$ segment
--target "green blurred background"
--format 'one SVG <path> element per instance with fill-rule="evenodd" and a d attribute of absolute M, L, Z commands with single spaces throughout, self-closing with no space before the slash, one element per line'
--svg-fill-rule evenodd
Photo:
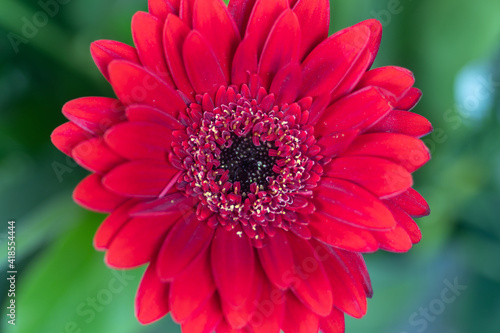
<path fill-rule="evenodd" d="M 360 320 L 347 318 L 347 332 L 404 333 L 426 332 L 447 333 L 500 333 L 500 19 L 500 0 L 339 0 L 333 2 L 331 32 L 370 18 L 378 18 L 384 25 L 384 36 L 376 66 L 397 65 L 409 68 L 416 74 L 416 86 L 423 90 L 425 96 L 414 111 L 430 119 L 436 130 L 424 140 L 433 153 L 432 161 L 415 174 L 416 188 L 427 198 L 432 210 L 431 216 L 418 220 L 424 239 L 405 255 L 381 252 L 365 256 L 375 291 L 366 316 Z M 89 52 L 89 44 L 96 39 L 115 39 L 131 44 L 130 21 L 134 12 L 147 9 L 146 0 L 59 0 L 59 8 L 53 17 L 43 21 L 43 9 L 38 0 L 0 0 L 0 265 L 2 273 L 7 271 L 6 233 L 8 219 L 17 220 L 17 326 L 7 325 L 6 308 L 6 279 L 0 280 L 2 313 L 0 328 L 2 332 L 39 333 L 84 333 L 181 332 L 169 318 L 149 326 L 140 326 L 134 316 L 134 296 L 143 268 L 124 273 L 111 271 L 103 263 L 103 255 L 92 248 L 92 236 L 104 216 L 86 211 L 72 202 L 71 190 L 87 173 L 53 147 L 49 139 L 51 131 L 65 120 L 60 111 L 65 101 L 82 96 L 113 96 L 112 90 L 93 64 Z M 11 45 L 12 33 L 23 38 L 16 46 Z M 26 22 L 39 24 L 34 30 L 26 30 Z M 455 292 L 448 290 L 450 284 L 461 285 Z"/>

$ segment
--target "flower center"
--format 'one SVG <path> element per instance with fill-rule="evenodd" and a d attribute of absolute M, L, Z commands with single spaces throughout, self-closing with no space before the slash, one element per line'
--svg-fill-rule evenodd
<path fill-rule="evenodd" d="M 273 147 L 271 143 L 264 145 L 255 146 L 250 136 L 242 137 L 237 137 L 232 134 L 232 143 L 230 147 L 222 149 L 219 158 L 221 169 L 229 171 L 229 182 L 234 183 L 239 182 L 241 187 L 241 191 L 244 196 L 250 192 L 250 185 L 255 183 L 260 190 L 267 190 L 268 184 L 268 178 L 275 176 L 277 174 L 272 170 L 277 158 L 269 155 L 269 148 Z"/>
<path fill-rule="evenodd" d="M 174 132 L 173 153 L 170 157 L 172 163 L 184 172 L 177 182 L 177 189 L 200 199 L 198 215 L 201 220 L 209 219 L 209 224 L 232 228 L 239 226 L 250 238 L 259 239 L 279 228 L 286 230 L 293 229 L 294 224 L 307 224 L 308 214 L 315 209 L 309 201 L 312 195 L 311 189 L 315 187 L 323 172 L 320 162 L 322 156 L 316 154 L 321 150 L 316 145 L 313 127 L 307 124 L 309 99 L 291 104 L 276 104 L 274 95 L 268 94 L 262 86 L 252 91 L 246 84 L 239 89 L 233 86 L 220 88 L 213 101 L 208 94 L 196 96 L 196 103 L 192 103 L 179 119 L 186 128 Z"/>

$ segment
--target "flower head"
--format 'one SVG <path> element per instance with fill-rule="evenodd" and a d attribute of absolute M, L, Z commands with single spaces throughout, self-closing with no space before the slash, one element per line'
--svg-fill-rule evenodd
<path fill-rule="evenodd" d="M 318 332 L 344 332 L 344 313 L 360 318 L 366 313 L 366 298 L 372 296 L 370 280 L 361 254 L 381 249 L 403 253 L 422 238 L 413 218 L 430 213 L 425 201 L 412 187 L 412 173 L 429 160 L 429 151 L 418 138 L 432 131 L 428 120 L 409 111 L 421 97 L 410 71 L 395 66 L 370 70 L 381 40 L 381 24 L 375 20 L 365 21 L 329 36 L 329 0 L 231 0 L 227 8 L 221 0 L 149 0 L 149 13 L 139 12 L 131 20 L 135 48 L 115 41 L 102 40 L 92 43 L 91 52 L 98 67 L 114 88 L 118 99 L 91 97 L 69 101 L 62 110 L 70 121 L 54 130 L 52 141 L 61 150 L 93 173 L 76 187 L 73 199 L 84 207 L 109 214 L 95 235 L 95 247 L 106 252 L 106 264 L 118 268 L 131 268 L 150 263 L 137 292 L 136 307 L 139 322 L 150 323 L 170 313 L 186 332 Z"/>

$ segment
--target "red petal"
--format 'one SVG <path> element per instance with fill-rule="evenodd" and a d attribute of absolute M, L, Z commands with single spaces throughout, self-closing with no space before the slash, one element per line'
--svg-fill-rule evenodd
<path fill-rule="evenodd" d="M 269 90 L 272 80 L 279 70 L 289 64 L 298 61 L 299 49 L 300 45 L 299 43 L 301 36 L 300 26 L 296 15 L 290 10 L 285 10 L 280 16 L 270 31 L 269 36 L 264 46 L 259 63 L 258 72 L 262 82 L 262 86 Z"/>
<path fill-rule="evenodd" d="M 286 296 L 286 317 L 282 325 L 283 331 L 287 333 L 317 333 L 319 330 L 319 320 L 317 315 L 311 311 L 306 307 L 289 291 Z"/>
<path fill-rule="evenodd" d="M 370 127 L 369 132 L 386 132 L 399 133 L 419 138 L 428 134 L 433 130 L 431 123 L 427 119 L 420 115 L 411 112 L 398 110 L 393 110 L 371 128 Z"/>
<path fill-rule="evenodd" d="M 236 230 L 227 231 L 220 227 L 216 230 L 211 249 L 211 255 L 214 276 L 218 290 L 222 299 L 231 306 L 238 308 L 244 305 L 250 295 L 250 287 L 253 283 L 255 276 L 254 272 L 255 266 L 254 259 L 254 251 L 249 238 L 241 234 L 237 234 Z"/>
<path fill-rule="evenodd" d="M 73 148 L 82 142 L 93 137 L 93 135 L 79 127 L 72 122 L 68 122 L 61 125 L 54 130 L 51 135 L 51 140 L 54 145 L 61 151 L 67 155 L 71 156 Z"/>
<path fill-rule="evenodd" d="M 422 92 L 417 88 L 412 87 L 398 102 L 395 107 L 396 109 L 405 110 L 411 110 L 418 102 L 422 96 Z"/>
<path fill-rule="evenodd" d="M 337 132 L 324 136 L 318 140 L 317 144 L 321 149 L 321 155 L 333 158 L 343 153 L 351 144 L 354 140 L 359 134 L 360 130 L 348 130 L 344 132 Z"/>
<path fill-rule="evenodd" d="M 208 93 L 213 99 L 217 90 L 222 86 L 227 85 L 227 79 L 213 50 L 207 40 L 198 32 L 194 30 L 189 33 L 186 39 L 183 48 L 184 63 L 191 83 L 197 93 L 200 94 Z"/>
<path fill-rule="evenodd" d="M 148 10 L 152 15 L 156 16 L 159 20 L 164 21 L 168 14 L 178 14 L 180 5 L 180 0 L 148 0 Z"/>
<path fill-rule="evenodd" d="M 420 230 L 418 226 L 415 222 L 410 216 L 397 206 L 390 202 L 386 202 L 386 204 L 391 211 L 394 217 L 397 222 L 407 233 L 411 240 L 413 244 L 420 242 L 422 235 Z"/>
<path fill-rule="evenodd" d="M 141 67 L 131 63 L 123 61 L 115 61 L 109 65 L 109 71 L 112 85 L 118 98 L 124 103 L 128 105 L 133 104 L 144 104 L 158 108 L 176 117 L 180 111 L 186 109 L 186 105 L 176 91 L 165 83 L 159 78 Z"/>
<path fill-rule="evenodd" d="M 74 201 L 87 209 L 99 212 L 111 212 L 124 202 L 127 199 L 110 191 L 103 186 L 101 176 L 96 174 L 91 174 L 81 181 L 74 190 L 73 195 Z"/>
<path fill-rule="evenodd" d="M 240 35 L 238 30 L 228 11 L 227 6 L 220 0 L 205 0 L 203 1 L 195 1 L 193 12 L 193 28 L 199 31 L 207 40 L 213 49 L 227 81 L 230 79 L 231 65 L 233 55 L 240 41 Z"/>
<path fill-rule="evenodd" d="M 339 221 L 356 227 L 376 230 L 385 229 L 387 230 L 395 226 L 395 222 L 390 212 L 382 202 L 375 196 L 363 188 L 345 180 L 324 178 L 320 183 L 314 194 L 315 200 L 315 205 L 319 211 L 330 217 Z"/>
<path fill-rule="evenodd" d="M 325 167 L 325 174 L 330 177 L 348 180 L 360 185 L 367 189 L 379 197 L 385 197 L 400 194 L 412 186 L 413 182 L 411 174 L 405 168 L 400 165 L 382 158 L 359 156 L 353 156 L 351 157 L 341 157 L 336 159 Z"/>
<path fill-rule="evenodd" d="M 205 249 L 198 259 L 197 259 L 172 282 L 170 294 L 170 303 L 173 318 L 178 322 L 183 322 L 197 314 L 197 310 L 206 302 L 210 299 L 216 289 L 211 270 L 209 251 Z"/>
<path fill-rule="evenodd" d="M 362 283 L 355 278 L 348 269 L 339 255 L 331 248 L 320 243 L 316 243 L 315 246 L 323 246 L 322 252 L 322 258 L 324 261 L 324 266 L 329 278 L 334 297 L 334 306 L 356 318 L 360 318 L 366 314 L 367 306 L 366 297 Z"/>
<path fill-rule="evenodd" d="M 244 36 L 249 18 L 256 2 L 256 0 L 230 0 L 228 6 L 228 10 L 240 32 L 240 36 Z"/>
<path fill-rule="evenodd" d="M 345 324 L 344 313 L 335 308 L 331 311 L 331 314 L 326 317 L 320 318 L 320 328 L 323 333 L 345 333 Z"/>
<path fill-rule="evenodd" d="M 197 197 L 187 196 L 183 193 L 179 192 L 169 194 L 164 197 L 150 201 L 146 202 L 142 202 L 138 204 L 134 208 L 130 213 L 133 216 L 151 216 L 166 215 L 170 214 L 175 211 L 181 212 L 182 215 L 185 215 L 195 208 L 199 200 Z"/>
<path fill-rule="evenodd" d="M 374 86 L 382 88 L 390 92 L 387 96 L 390 99 L 391 103 L 395 103 L 405 95 L 414 84 L 415 80 L 412 72 L 404 68 L 393 66 L 386 67 L 383 67 L 371 70 L 365 73 L 358 85 L 358 90 L 368 86 Z"/>
<path fill-rule="evenodd" d="M 126 161 L 123 159 L 112 150 L 103 142 L 102 138 L 94 138 L 89 140 L 82 142 L 75 147 L 72 152 L 72 156 L 78 164 L 87 169 L 94 172 L 104 173 L 121 163 Z"/>
<path fill-rule="evenodd" d="M 119 100 L 109 98 L 97 97 L 83 97 L 68 102 L 63 106 L 62 111 L 66 118 L 81 128 L 91 133 L 100 134 L 104 133 L 112 125 L 125 120 L 124 107 Z"/>
<path fill-rule="evenodd" d="M 250 321 L 249 325 L 253 330 L 255 332 L 279 333 L 281 329 L 281 325 L 283 320 L 285 307 L 284 308 L 285 298 L 285 294 L 281 290 L 274 288 L 265 278 L 259 301 L 255 304 L 257 308 Z"/>
<path fill-rule="evenodd" d="M 387 133 L 374 133 L 362 135 L 357 137 L 346 152 L 344 152 L 343 156 L 372 156 L 384 158 L 397 163 L 406 168 L 409 172 L 413 172 L 429 161 L 430 157 L 429 150 L 422 141 L 406 135 Z"/>
<path fill-rule="evenodd" d="M 163 283 L 157 276 L 155 266 L 152 262 L 148 267 L 140 283 L 136 296 L 135 306 L 136 308 L 136 315 L 140 323 L 145 325 L 153 322 L 165 316 L 169 311 L 168 297 L 169 297 L 169 283 Z"/>
<path fill-rule="evenodd" d="M 217 295 L 214 295 L 202 308 L 199 315 L 182 324 L 182 333 L 212 333 L 217 325 L 221 322 L 222 318 L 222 313 L 218 299 Z"/>
<path fill-rule="evenodd" d="M 193 99 L 194 95 L 194 90 L 189 80 L 184 64 L 182 51 L 184 42 L 190 31 L 189 27 L 175 15 L 169 15 L 166 20 L 164 28 L 164 33 L 163 37 L 164 49 L 170 71 L 177 88 L 187 96 Z"/>
<path fill-rule="evenodd" d="M 377 88 L 367 87 L 352 94 L 338 101 L 326 109 L 315 126 L 315 133 L 322 136 L 334 132 L 339 132 L 349 130 L 358 129 L 362 131 L 368 128 L 381 119 L 392 110 L 392 106 L 384 97 Z"/>
<path fill-rule="evenodd" d="M 301 60 L 310 53 L 310 51 L 328 37 L 330 14 L 330 7 L 329 0 L 314 0 L 312 1 L 302 0 L 297 2 L 293 9 L 294 13 L 297 15 L 300 25 L 302 31 L 308 31 L 302 35 L 301 48 L 299 59 Z"/>
<path fill-rule="evenodd" d="M 412 242 L 408 234 L 402 226 L 398 225 L 395 228 L 389 231 L 379 232 L 373 232 L 374 236 L 379 243 L 381 249 L 388 251 L 401 253 L 406 252 L 412 247 Z"/>
<path fill-rule="evenodd" d="M 418 192 L 411 188 L 408 189 L 408 190 L 401 194 L 397 196 L 390 198 L 391 202 L 398 206 L 409 215 L 415 217 L 421 217 L 426 216 L 430 214 L 430 208 L 425 200 Z"/>
<path fill-rule="evenodd" d="M 151 261 L 155 256 L 158 251 L 161 244 L 170 228 L 180 216 L 180 213 L 175 216 L 145 217 L 135 217 L 123 226 L 112 240 L 106 253 L 105 260 L 110 267 L 128 269 L 137 267 Z"/>
<path fill-rule="evenodd" d="M 167 280 L 176 277 L 189 267 L 209 245 L 213 237 L 214 229 L 208 226 L 206 221 L 199 221 L 195 213 L 188 214 L 173 227 L 163 245 L 158 256 L 158 274 L 162 279 Z"/>
<path fill-rule="evenodd" d="M 255 46 L 254 52 L 259 58 L 272 28 L 278 18 L 285 10 L 289 9 L 288 0 L 277 0 L 273 1 L 265 0 L 256 0 L 253 10 L 250 16 L 245 36 L 251 39 L 252 43 L 251 44 Z"/>
<path fill-rule="evenodd" d="M 363 257 L 360 253 L 350 252 L 336 248 L 332 249 L 337 253 L 353 276 L 363 285 L 365 291 L 366 297 L 373 297 L 373 290 L 371 284 L 370 277 Z"/>
<path fill-rule="evenodd" d="M 115 168 L 105 175 L 103 179 L 104 185 L 113 192 L 126 196 L 141 197 L 158 197 L 170 182 L 178 170 L 166 163 L 150 160 L 152 161 L 132 161 L 121 165 Z"/>
<path fill-rule="evenodd" d="M 195 1 L 196 0 L 180 0 L 181 2 L 180 7 L 180 11 L 179 16 L 186 25 L 188 25 L 190 29 L 192 28 L 193 24 L 193 18 L 192 20 L 193 13 L 193 9 Z"/>
<path fill-rule="evenodd" d="M 341 248 L 350 251 L 365 252 L 363 253 L 373 252 L 378 250 L 378 243 L 370 231 L 349 225 L 345 223 L 339 222 L 336 219 L 319 214 L 314 214 L 311 218 L 309 227 L 314 237 L 323 242 L 335 247 Z"/>
<path fill-rule="evenodd" d="M 324 94 L 331 94 L 342 81 L 356 61 L 361 56 L 369 41 L 370 31 L 366 26 L 359 25 L 342 30 L 331 36 L 315 48 L 307 57 L 302 64 L 303 72 L 303 77 L 300 97 L 310 96 L 313 97 L 320 96 Z"/>
<path fill-rule="evenodd" d="M 242 329 L 249 324 L 253 314 L 257 311 L 256 306 L 259 302 L 264 282 L 265 276 L 264 278 L 263 272 L 258 263 L 255 267 L 255 277 L 251 283 L 253 284 L 245 287 L 250 290 L 249 295 L 244 305 L 238 308 L 234 307 L 223 299 L 222 300 L 222 306 L 226 321 L 233 329 Z"/>
<path fill-rule="evenodd" d="M 127 122 L 115 126 L 105 134 L 106 143 L 115 151 L 120 155 L 129 159 L 155 159 L 163 161 L 167 161 L 167 155 L 171 148 L 171 144 L 173 139 L 172 132 L 169 128 L 157 124 L 142 122 Z"/>
<path fill-rule="evenodd" d="M 165 126 L 173 130 L 177 130 L 186 128 L 178 120 L 169 114 L 165 113 L 158 109 L 147 106 L 141 105 L 132 105 L 127 108 L 126 111 L 127 118 L 132 122 L 149 122 Z"/>
<path fill-rule="evenodd" d="M 257 249 L 261 263 L 265 271 L 267 276 L 272 283 L 279 288 L 284 289 L 288 288 L 290 284 L 290 281 L 285 281 L 285 275 L 290 274 L 293 270 L 293 256 L 284 231 L 278 230 L 275 236 L 271 237 L 264 237 L 262 248 Z"/>
<path fill-rule="evenodd" d="M 162 35 L 163 27 L 162 21 L 150 14 L 143 12 L 138 12 L 133 16 L 132 23 L 132 34 L 142 65 L 147 69 L 162 79 L 173 88 L 175 85 L 168 70 L 164 54 Z"/>
<path fill-rule="evenodd" d="M 106 250 L 110 243 L 117 233 L 130 219 L 131 218 L 129 214 L 130 210 L 137 204 L 138 200 L 128 200 L 118 207 L 102 222 L 94 236 L 94 247 L 98 250 Z"/>
<path fill-rule="evenodd" d="M 250 38 L 245 38 L 240 44 L 237 49 L 233 61 L 232 76 L 231 80 L 232 84 L 239 86 L 248 83 L 249 78 L 248 73 L 256 73 L 258 66 L 258 56 L 255 52 L 255 46 Z"/>
<path fill-rule="evenodd" d="M 311 310 L 315 313 L 321 316 L 327 316 L 331 311 L 333 303 L 332 291 L 326 274 L 323 265 L 316 252 L 309 242 L 288 232 L 287 236 L 294 259 L 294 274 L 289 274 L 291 284 L 291 288 L 297 297 Z"/>
<path fill-rule="evenodd" d="M 284 67 L 278 71 L 272 82 L 271 87 L 269 92 L 276 96 L 276 105 L 290 104 L 294 102 L 297 98 L 301 79 L 301 67 L 297 63 L 293 63 L 289 65 Z"/>
<path fill-rule="evenodd" d="M 92 43 L 90 49 L 92 57 L 97 66 L 106 79 L 110 81 L 108 66 L 112 61 L 117 60 L 124 60 L 140 65 L 140 61 L 137 52 L 135 48 L 117 41 L 105 40 L 99 40 Z"/>

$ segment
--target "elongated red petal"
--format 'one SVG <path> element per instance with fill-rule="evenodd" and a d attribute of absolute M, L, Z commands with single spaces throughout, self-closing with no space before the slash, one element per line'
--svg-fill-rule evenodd
<path fill-rule="evenodd" d="M 330 7 L 329 0 L 315 0 L 311 1 L 303 0 L 299 0 L 292 9 L 297 16 L 302 31 L 307 32 L 302 35 L 301 48 L 299 58 L 301 60 L 310 53 L 310 51 L 328 37 L 329 24 L 330 18 Z"/>
<path fill-rule="evenodd" d="M 298 63 L 293 63 L 289 65 L 284 67 L 278 71 L 272 82 L 270 89 L 270 93 L 273 93 L 276 97 L 276 104 L 281 105 L 285 103 L 292 104 L 296 99 L 298 95 L 301 78 L 301 69 Z"/>
<path fill-rule="evenodd" d="M 216 289 L 215 283 L 212 275 L 209 251 L 206 248 L 203 253 L 186 269 L 172 282 L 170 294 L 170 304 L 173 318 L 178 322 L 183 322 L 195 316 L 204 303 L 208 301 L 212 296 Z"/>
<path fill-rule="evenodd" d="M 168 15 L 164 25 L 163 38 L 164 50 L 171 75 L 178 89 L 181 91 L 187 96 L 193 99 L 194 97 L 194 90 L 190 82 L 184 65 L 183 56 L 183 45 L 186 38 L 190 31 L 189 27 L 178 17 L 174 15 Z"/>
<path fill-rule="evenodd" d="M 161 20 L 150 14 L 143 12 L 138 12 L 133 16 L 132 23 L 132 34 L 142 65 L 147 69 L 165 81 L 169 85 L 174 88 L 175 86 L 166 64 L 164 53 L 162 33 L 163 31 L 163 25 Z"/>
<path fill-rule="evenodd" d="M 155 264 L 151 263 L 148 267 L 141 281 L 136 295 L 135 306 L 136 315 L 140 323 L 144 324 L 148 324 L 160 319 L 169 312 L 169 305 L 168 301 L 169 295 L 169 289 L 170 285 L 161 281 L 156 274 Z"/>
<path fill-rule="evenodd" d="M 77 145 L 72 151 L 72 156 L 79 165 L 91 171 L 102 173 L 106 172 L 125 161 L 122 157 L 118 155 L 106 145 L 102 139 L 97 137 L 92 139 L 84 141 Z"/>
<path fill-rule="evenodd" d="M 360 318 L 366 313 L 367 307 L 366 297 L 363 285 L 359 280 L 354 277 L 339 255 L 331 248 L 316 242 L 315 246 L 323 246 L 323 252 L 324 266 L 330 282 L 334 297 L 334 306 L 356 318 Z"/>
<path fill-rule="evenodd" d="M 101 176 L 97 174 L 93 174 L 88 176 L 78 184 L 73 193 L 73 198 L 76 203 L 90 210 L 107 213 L 113 211 L 125 201 L 126 197 L 113 193 L 103 186 Z"/>
<path fill-rule="evenodd" d="M 186 70 L 192 85 L 197 93 L 201 94 L 208 93 L 213 99 L 218 88 L 227 84 L 227 79 L 221 66 L 215 54 L 208 41 L 198 32 L 194 30 L 186 37 L 183 48 L 183 57 Z"/>
<path fill-rule="evenodd" d="M 237 47 L 241 39 L 239 32 L 230 14 L 226 5 L 220 0 L 195 1 L 193 12 L 193 28 L 199 31 L 208 41 L 214 51 L 222 70 L 228 82 L 230 78 L 232 58 Z"/>
<path fill-rule="evenodd" d="M 286 320 L 284 320 L 282 326 L 283 330 L 287 333 L 317 333 L 319 329 L 319 319 L 317 315 L 306 307 L 299 301 L 295 295 L 290 292 L 288 292 L 286 296 Z"/>
<path fill-rule="evenodd" d="M 334 308 L 331 313 L 331 314 L 326 317 L 323 317 L 319 319 L 320 324 L 320 328 L 323 333 L 345 333 L 345 324 L 344 313 L 336 308 Z"/>
<path fill-rule="evenodd" d="M 340 248 L 333 248 L 334 251 L 341 259 L 353 276 L 355 278 L 362 284 L 365 291 L 366 296 L 370 299 L 373 295 L 373 291 L 370 278 L 363 256 L 359 253 L 338 249 Z"/>
<path fill-rule="evenodd" d="M 116 236 L 111 242 L 106 253 L 105 260 L 108 265 L 115 268 L 134 268 L 144 264 L 152 260 L 155 256 L 169 229 L 173 225 L 180 214 L 176 216 L 144 217 L 135 217 L 131 219 L 121 228 Z"/>
<path fill-rule="evenodd" d="M 327 244 L 350 251 L 354 251 L 366 253 L 375 252 L 378 248 L 378 243 L 377 241 L 369 230 L 362 229 L 339 221 L 337 219 L 320 214 L 316 214 L 311 217 L 311 221 L 309 227 L 312 233 L 313 237 Z"/>
<path fill-rule="evenodd" d="M 285 313 L 285 293 L 277 288 L 273 287 L 271 283 L 265 279 L 259 301 L 256 304 L 256 310 L 251 319 L 248 325 L 256 332 L 279 333 L 280 331 Z"/>
<path fill-rule="evenodd" d="M 321 153 L 323 156 L 332 157 L 332 158 L 338 156 L 350 147 L 351 144 L 359 134 L 361 132 L 358 130 L 348 130 L 341 132 L 335 132 L 331 134 L 324 136 L 318 140 L 317 144 L 321 149 Z"/>
<path fill-rule="evenodd" d="M 130 122 L 147 122 L 162 125 L 172 130 L 177 130 L 186 128 L 180 123 L 178 119 L 169 114 L 163 112 L 159 109 L 143 105 L 131 105 L 126 110 L 126 115 Z"/>
<path fill-rule="evenodd" d="M 104 133 L 108 128 L 115 124 L 125 120 L 124 106 L 120 102 L 119 100 L 101 97 L 83 97 L 68 102 L 63 106 L 62 111 L 66 118 L 81 128 L 91 133 L 100 134 Z"/>
<path fill-rule="evenodd" d="M 422 91 L 417 88 L 412 87 L 409 90 L 397 103 L 395 108 L 397 109 L 404 110 L 411 110 L 418 102 L 421 99 L 422 95 Z"/>
<path fill-rule="evenodd" d="M 236 25 L 239 30 L 241 36 L 243 37 L 245 33 L 247 24 L 250 16 L 254 7 L 256 0 L 230 0 L 228 4 L 228 10 L 232 17 Z"/>
<path fill-rule="evenodd" d="M 54 130 L 51 135 L 51 140 L 54 145 L 61 151 L 67 155 L 72 157 L 72 151 L 78 144 L 94 137 L 94 135 L 85 130 L 71 122 L 68 122 L 61 125 Z"/>
<path fill-rule="evenodd" d="M 156 17 L 161 21 L 164 21 L 168 14 L 173 14 L 177 15 L 179 13 L 180 5 L 180 0 L 148 0 L 148 12 Z"/>
<path fill-rule="evenodd" d="M 406 252 L 412 247 L 412 242 L 407 232 L 402 226 L 398 224 L 395 228 L 389 231 L 373 232 L 374 236 L 377 240 L 381 249 L 388 251 L 401 253 Z"/>
<path fill-rule="evenodd" d="M 409 172 L 413 172 L 429 161 L 430 157 L 429 150 L 422 141 L 406 135 L 385 133 L 375 133 L 362 135 L 357 137 L 346 152 L 342 156 L 372 156 L 384 158 L 397 163 L 406 168 Z"/>
<path fill-rule="evenodd" d="M 412 72 L 404 68 L 393 66 L 388 66 L 371 70 L 365 73 L 358 85 L 358 90 L 368 86 L 374 86 L 382 88 L 390 92 L 392 94 L 387 95 L 391 102 L 395 104 L 405 95 L 414 84 L 415 80 Z"/>
<path fill-rule="evenodd" d="M 214 233 L 214 229 L 208 226 L 206 221 L 199 221 L 193 211 L 178 221 L 169 234 L 162 246 L 158 256 L 158 274 L 164 280 L 168 280 L 176 277 L 189 267 L 209 245 L 212 239 Z"/>
<path fill-rule="evenodd" d="M 186 105 L 176 91 L 157 76 L 137 65 L 123 61 L 114 61 L 109 66 L 110 79 L 113 87 L 116 94 L 122 102 L 128 105 L 133 104 L 143 104 L 158 108 L 167 113 L 177 116 L 180 111 L 185 109 Z"/>
<path fill-rule="evenodd" d="M 129 212 L 139 201 L 132 199 L 126 201 L 118 207 L 102 222 L 94 236 L 94 247 L 98 250 L 105 250 L 108 248 L 111 241 L 122 227 L 131 219 Z"/>
<path fill-rule="evenodd" d="M 384 202 L 391 211 L 394 217 L 397 222 L 407 233 L 411 240 L 413 244 L 420 242 L 422 235 L 420 230 L 418 226 L 412 218 L 405 212 L 402 209 L 390 202 Z"/>
<path fill-rule="evenodd" d="M 432 132 L 433 128 L 430 122 L 422 116 L 411 112 L 399 110 L 394 110 L 390 112 L 381 120 L 368 130 L 368 132 L 386 132 L 403 134 L 419 138 Z"/>
<path fill-rule="evenodd" d="M 290 280 L 292 281 L 291 288 L 299 300 L 313 312 L 321 316 L 326 316 L 331 312 L 333 301 L 332 291 L 322 263 L 314 249 L 308 241 L 288 233 L 287 238 L 293 253 L 294 263 L 294 274 L 290 275 Z"/>
<path fill-rule="evenodd" d="M 104 186 L 114 192 L 125 196 L 153 198 L 159 196 L 170 182 L 172 177 L 179 171 L 166 162 L 154 161 L 143 161 L 139 160 L 122 164 L 112 170 L 104 176 L 103 180 Z"/>
<path fill-rule="evenodd" d="M 392 106 L 389 102 L 377 88 L 367 87 L 340 100 L 327 108 L 315 127 L 315 132 L 322 136 L 334 132 L 341 132 L 347 130 L 359 129 L 361 131 L 365 130 L 381 119 L 392 110 Z"/>
<path fill-rule="evenodd" d="M 212 333 L 217 326 L 223 318 L 222 313 L 217 295 L 214 295 L 210 300 L 203 305 L 197 316 L 183 323 L 182 324 L 182 333 Z"/>
<path fill-rule="evenodd" d="M 278 230 L 275 236 L 271 238 L 267 237 L 263 239 L 263 246 L 257 250 L 259 255 L 260 261 L 265 271 L 267 276 L 274 285 L 279 288 L 284 289 L 288 288 L 290 284 L 290 281 L 286 279 L 286 275 L 293 272 L 293 257 L 292 252 L 284 231 Z"/>
<path fill-rule="evenodd" d="M 430 214 L 430 210 L 429 206 L 425 200 L 415 189 L 409 188 L 408 190 L 397 196 L 390 198 L 390 201 L 398 206 L 409 215 L 415 217 L 421 217 L 426 216 Z"/>
<path fill-rule="evenodd" d="M 115 126 L 106 133 L 105 138 L 107 144 L 120 155 L 129 159 L 154 159 L 163 161 L 167 161 L 167 155 L 170 150 L 173 138 L 172 131 L 168 128 L 164 126 L 151 123 L 141 122 L 127 122 Z"/>
<path fill-rule="evenodd" d="M 376 230 L 387 230 L 395 227 L 395 222 L 390 212 L 386 207 L 376 196 L 359 186 L 349 181 L 338 179 L 323 179 L 314 194 L 316 200 L 315 205 L 319 211 L 341 222 L 357 227 Z"/>
<path fill-rule="evenodd" d="M 218 227 L 213 240 L 211 249 L 213 272 L 217 287 L 220 294 L 221 298 L 231 306 L 238 308 L 244 305 L 250 295 L 250 287 L 253 283 L 255 276 L 254 251 L 249 238 L 241 234 L 237 234 L 236 230 L 227 231 L 220 227 Z"/>
<path fill-rule="evenodd" d="M 302 65 L 303 71 L 303 77 L 300 96 L 304 97 L 309 96 L 315 97 L 325 94 L 331 94 L 342 81 L 351 68 L 367 46 L 370 35 L 370 30 L 365 26 L 355 26 L 340 31 L 331 36 L 319 45 L 307 56 Z"/>
<path fill-rule="evenodd" d="M 379 197 L 393 196 L 402 193 L 412 186 L 413 182 L 411 174 L 402 166 L 388 160 L 376 157 L 362 156 L 351 156 L 349 157 L 341 157 L 336 159 L 325 167 L 325 173 L 330 177 L 344 179 L 351 181 L 364 187 Z"/>
<path fill-rule="evenodd" d="M 300 27 L 297 17 L 291 10 L 285 10 L 278 19 L 271 30 L 268 38 L 264 46 L 259 63 L 258 72 L 262 81 L 262 86 L 268 89 L 274 77 L 280 69 L 291 63 L 298 61 L 301 34 Z"/>
<path fill-rule="evenodd" d="M 140 63 L 139 57 L 136 49 L 133 47 L 120 42 L 108 40 L 99 40 L 92 43 L 90 48 L 92 57 L 97 66 L 105 78 L 110 82 L 110 78 L 108 70 L 108 66 L 112 61 L 117 60 L 125 60 L 139 65 Z"/>

